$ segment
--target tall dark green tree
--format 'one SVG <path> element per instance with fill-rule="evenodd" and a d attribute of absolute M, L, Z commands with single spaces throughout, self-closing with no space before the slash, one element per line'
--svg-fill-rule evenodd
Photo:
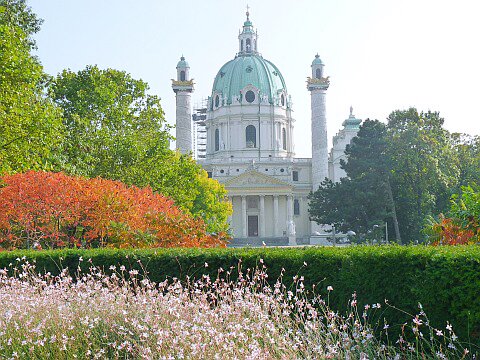
<path fill-rule="evenodd" d="M 310 196 L 310 214 L 312 219 L 319 223 L 336 225 L 336 228 L 344 232 L 351 230 L 355 231 L 360 237 L 364 237 L 371 232 L 375 225 L 380 226 L 389 221 L 395 231 L 396 239 L 400 242 L 400 235 L 393 196 L 390 185 L 389 162 L 387 152 L 387 133 L 385 125 L 378 121 L 366 120 L 362 125 L 358 133 L 346 150 L 347 161 L 340 164 L 348 176 L 336 184 L 328 180 L 323 183 L 319 190 Z"/>
<path fill-rule="evenodd" d="M 370 214 L 375 214 L 377 225 L 380 220 L 386 223 L 392 223 L 395 236 L 397 242 L 401 243 L 401 238 L 395 200 L 393 194 L 391 182 L 391 158 L 388 152 L 388 142 L 387 129 L 385 125 L 377 120 L 372 121 L 367 119 L 363 124 L 356 137 L 352 139 L 351 144 L 347 146 L 345 153 L 347 157 L 348 161 L 342 161 L 342 167 L 346 172 L 350 180 L 355 183 L 355 189 L 361 193 L 365 194 L 364 198 L 359 199 L 371 205 Z"/>
<path fill-rule="evenodd" d="M 469 142 L 451 136 L 443 127 L 443 120 L 437 112 L 418 112 L 415 108 L 402 111 L 395 111 L 390 114 L 387 126 L 377 121 L 365 121 L 357 135 L 346 149 L 347 162 L 341 164 L 348 177 L 337 184 L 326 184 L 312 195 L 311 217 L 318 222 L 341 224 L 341 230 L 351 229 L 361 234 L 367 233 L 372 226 L 386 220 L 389 225 L 389 232 L 393 233 L 398 242 L 422 241 L 424 237 L 422 231 L 426 218 L 448 210 L 450 196 L 464 184 L 478 176 L 478 150 L 476 141 L 470 138 Z"/>

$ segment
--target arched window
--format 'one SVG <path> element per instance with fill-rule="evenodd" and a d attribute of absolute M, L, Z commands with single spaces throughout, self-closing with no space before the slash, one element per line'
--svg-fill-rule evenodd
<path fill-rule="evenodd" d="M 316 75 L 314 76 L 318 79 L 322 78 L 321 77 L 321 69 L 319 68 L 317 68 L 315 73 Z"/>
<path fill-rule="evenodd" d="M 220 147 L 219 145 L 220 141 L 219 136 L 219 129 L 215 129 L 215 151 L 219 151 L 219 147 Z"/>
<path fill-rule="evenodd" d="M 242 38 L 241 43 L 241 49 L 240 49 L 242 53 L 244 50 L 244 42 Z"/>
<path fill-rule="evenodd" d="M 251 42 L 250 38 L 247 38 L 246 41 L 246 50 L 247 52 L 250 51 L 251 47 Z"/>
<path fill-rule="evenodd" d="M 249 148 L 255 148 L 256 146 L 256 130 L 255 126 L 251 125 L 248 125 L 246 128 L 246 147 Z"/>
<path fill-rule="evenodd" d="M 257 44 L 256 40 L 253 41 L 254 45 L 254 51 L 257 51 Z"/>
<path fill-rule="evenodd" d="M 185 75 L 185 71 L 182 70 L 180 73 L 180 79 L 181 81 L 185 81 L 186 77 Z"/>
<path fill-rule="evenodd" d="M 283 150 L 287 150 L 287 143 L 286 132 L 285 128 L 282 128 L 282 140 Z"/>
<path fill-rule="evenodd" d="M 285 106 L 285 97 L 282 93 L 281 98 L 281 105 L 284 106 Z"/>
<path fill-rule="evenodd" d="M 219 107 L 219 97 L 220 96 L 216 95 L 215 100 L 215 107 Z"/>

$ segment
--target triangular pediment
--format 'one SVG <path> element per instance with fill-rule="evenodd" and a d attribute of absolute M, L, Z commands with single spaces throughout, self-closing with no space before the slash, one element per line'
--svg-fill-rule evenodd
<path fill-rule="evenodd" d="M 271 176 L 266 175 L 259 172 L 255 170 L 251 170 L 233 178 L 225 182 L 224 184 L 226 188 L 247 187 L 264 187 L 287 188 L 292 188 L 292 185 L 286 182 L 277 179 Z"/>

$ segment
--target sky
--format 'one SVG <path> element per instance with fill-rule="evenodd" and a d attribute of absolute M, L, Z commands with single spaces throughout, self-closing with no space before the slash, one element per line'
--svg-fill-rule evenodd
<path fill-rule="evenodd" d="M 385 120 L 393 110 L 415 107 L 420 110 L 439 111 L 448 130 L 480 136 L 480 20 L 480 1 L 474 0 L 302 0 L 189 0 L 175 1 L 153 0 L 69 0 L 30 0 L 29 4 L 37 15 L 44 20 L 41 31 L 35 36 L 38 48 L 37 53 L 47 73 L 54 75 L 67 68 L 77 71 L 94 64 L 102 68 L 112 68 L 125 71 L 149 83 L 150 93 L 160 96 L 167 121 L 175 124 L 175 95 L 171 88 L 171 79 L 176 76 L 176 65 L 182 53 L 187 59 L 195 86 L 191 103 L 198 104 L 210 94 L 215 76 L 222 65 L 233 58 L 238 50 L 238 32 L 244 22 L 247 3 L 250 8 L 250 19 L 259 34 L 258 51 L 279 68 L 286 81 L 288 92 L 292 97 L 295 122 L 294 138 L 297 157 L 311 157 L 310 95 L 306 88 L 306 79 L 310 74 L 310 65 L 317 52 L 325 64 L 324 73 L 331 78 L 326 102 L 329 142 L 348 116 L 351 105 L 357 118 Z"/>

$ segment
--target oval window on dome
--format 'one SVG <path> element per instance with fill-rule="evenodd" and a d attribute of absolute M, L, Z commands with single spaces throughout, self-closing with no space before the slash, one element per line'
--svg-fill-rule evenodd
<path fill-rule="evenodd" d="M 255 93 L 251 90 L 250 90 L 246 92 L 245 97 L 245 98 L 248 103 L 252 103 L 255 99 Z"/>
<path fill-rule="evenodd" d="M 220 96 L 216 95 L 215 100 L 215 107 L 218 107 L 219 105 L 219 97 Z"/>
<path fill-rule="evenodd" d="M 284 106 L 285 106 L 285 97 L 282 93 L 281 98 L 281 105 Z"/>

